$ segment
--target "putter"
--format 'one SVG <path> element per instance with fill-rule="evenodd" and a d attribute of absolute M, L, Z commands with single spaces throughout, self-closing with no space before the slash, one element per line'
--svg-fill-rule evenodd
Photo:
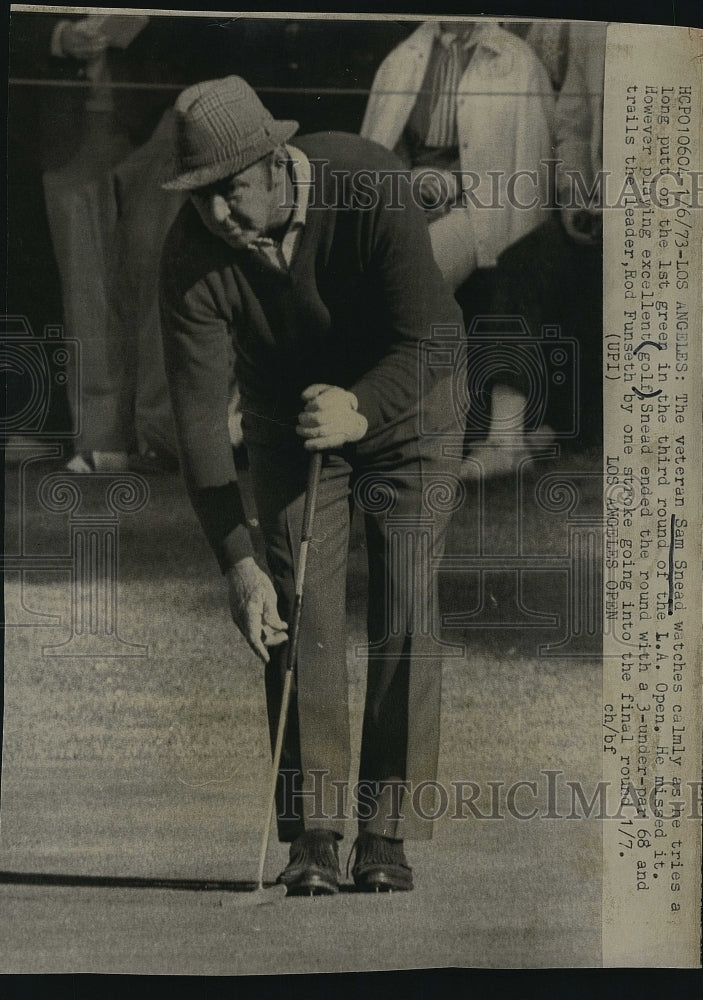
<path fill-rule="evenodd" d="M 257 894 L 264 894 L 265 900 L 272 894 L 284 896 L 287 890 L 285 886 L 277 885 L 265 891 L 263 885 L 263 874 L 275 803 L 276 789 L 290 700 L 293 673 L 296 665 L 299 641 L 299 635 L 308 550 L 312 535 L 312 531 L 322 460 L 322 452 L 314 452 L 310 459 L 303 517 L 298 563 L 295 578 L 295 591 L 288 642 L 284 680 L 273 759 L 266 821 L 262 838 L 259 859 Z"/>

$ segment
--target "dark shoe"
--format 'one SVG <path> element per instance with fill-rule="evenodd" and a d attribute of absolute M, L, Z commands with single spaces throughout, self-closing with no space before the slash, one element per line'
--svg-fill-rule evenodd
<path fill-rule="evenodd" d="M 352 876 L 357 889 L 364 892 L 408 891 L 413 889 L 412 872 L 404 853 L 403 840 L 394 840 L 370 833 L 363 833 L 358 836 L 351 849 L 355 854 L 355 861 L 352 870 Z"/>
<path fill-rule="evenodd" d="M 330 895 L 338 892 L 341 875 L 339 867 L 337 837 L 332 831 L 313 829 L 302 834 L 291 845 L 288 865 L 278 877 L 277 883 L 286 885 L 288 895 Z"/>

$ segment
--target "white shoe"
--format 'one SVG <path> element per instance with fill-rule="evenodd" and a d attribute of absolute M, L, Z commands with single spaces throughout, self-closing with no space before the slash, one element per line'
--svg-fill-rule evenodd
<path fill-rule="evenodd" d="M 84 453 L 76 453 L 65 467 L 66 471 L 76 474 L 110 473 L 128 472 L 128 457 L 126 452 L 113 452 L 93 451 Z"/>

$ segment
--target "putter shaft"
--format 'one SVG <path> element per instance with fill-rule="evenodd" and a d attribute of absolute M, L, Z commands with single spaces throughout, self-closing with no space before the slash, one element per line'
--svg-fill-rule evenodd
<path fill-rule="evenodd" d="M 309 466 L 299 554 L 295 579 L 295 594 L 291 617 L 284 680 L 272 766 L 267 815 L 260 849 L 258 875 L 258 890 L 263 889 L 263 876 L 267 849 L 275 804 L 276 789 L 291 693 L 293 675 L 297 658 L 308 550 L 311 539 L 322 460 L 322 452 L 315 452 L 311 457 Z"/>

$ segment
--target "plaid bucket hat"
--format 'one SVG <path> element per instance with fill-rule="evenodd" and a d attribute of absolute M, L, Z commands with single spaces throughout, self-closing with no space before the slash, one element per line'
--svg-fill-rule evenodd
<path fill-rule="evenodd" d="M 209 184 L 243 170 L 292 137 L 298 129 L 298 122 L 291 120 L 276 120 L 261 102 L 255 92 L 240 76 L 230 76 L 225 78 L 203 82 L 190 87 L 181 93 L 175 103 L 175 155 L 162 181 L 162 187 L 171 190 L 189 190 Z"/>

